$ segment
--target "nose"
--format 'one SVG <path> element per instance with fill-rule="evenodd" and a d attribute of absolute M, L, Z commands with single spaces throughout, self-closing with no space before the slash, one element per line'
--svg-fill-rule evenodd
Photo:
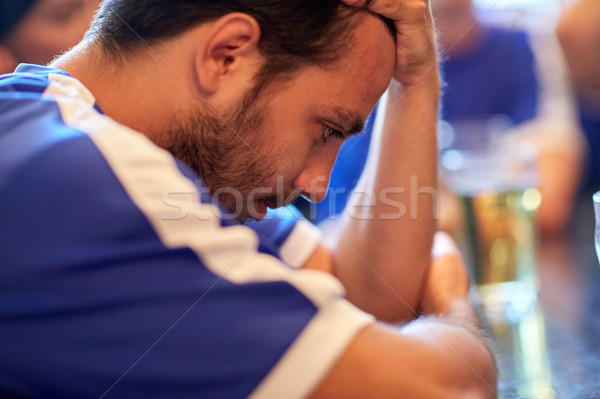
<path fill-rule="evenodd" d="M 302 171 L 293 182 L 294 188 L 299 189 L 303 195 L 313 202 L 320 202 L 325 198 L 330 179 L 330 175 L 338 153 L 340 145 L 329 145 L 319 151 L 312 156 Z"/>

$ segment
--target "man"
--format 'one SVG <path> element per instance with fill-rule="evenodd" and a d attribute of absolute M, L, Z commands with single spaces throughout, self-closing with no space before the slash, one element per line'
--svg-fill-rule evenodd
<path fill-rule="evenodd" d="M 0 0 L 0 74 L 13 72 L 18 63 L 28 63 L 45 64 L 50 62 L 57 55 L 61 54 L 79 42 L 89 27 L 95 12 L 98 8 L 99 0 Z"/>
<path fill-rule="evenodd" d="M 321 193 L 343 137 L 356 133 L 387 86 L 386 120 L 380 131 L 378 153 L 364 175 L 365 187 L 380 193 L 388 187 L 407 187 L 416 175 L 421 187 L 435 187 L 435 126 L 439 86 L 431 18 L 427 2 L 412 0 L 399 4 L 374 0 L 368 10 L 349 7 L 333 0 L 264 2 L 242 1 L 157 1 L 105 0 L 85 41 L 47 68 L 25 66 L 0 80 L 1 149 L 0 244 L 2 254 L 0 355 L 5 365 L 0 373 L 0 392 L 19 397 L 405 397 L 495 397 L 494 360 L 474 325 L 476 321 L 466 298 L 468 282 L 461 262 L 442 235 L 437 241 L 432 262 L 433 208 L 431 195 L 413 195 L 415 215 L 386 220 L 390 203 L 363 204 L 364 218 L 348 218 L 329 248 L 320 243 L 318 232 L 285 213 L 275 220 L 266 209 L 292 201 L 296 195 Z M 384 321 L 410 320 L 418 312 L 439 316 L 421 319 L 399 328 L 377 323 L 369 313 Z M 399 162 L 395 151 L 410 148 Z M 265 219 L 238 225 L 232 220 Z"/>

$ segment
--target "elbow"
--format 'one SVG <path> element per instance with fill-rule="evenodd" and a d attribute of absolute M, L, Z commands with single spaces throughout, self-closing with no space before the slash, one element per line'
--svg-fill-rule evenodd
<path fill-rule="evenodd" d="M 481 352 L 472 358 L 469 370 L 469 376 L 464 380 L 467 381 L 465 392 L 456 397 L 474 399 L 492 399 L 498 397 L 497 386 L 497 368 L 495 358 L 489 347 L 481 348 Z"/>
<path fill-rule="evenodd" d="M 497 384 L 497 378 L 498 374 L 496 360 L 493 351 L 487 338 L 478 333 L 470 334 L 470 349 L 463 355 L 461 360 L 457 364 L 456 354 L 450 357 L 452 365 L 448 364 L 447 371 L 453 375 L 445 380 L 446 384 L 451 384 L 452 388 L 447 386 L 443 389 L 453 393 L 448 397 L 456 397 L 472 399 L 490 399 L 498 397 Z"/>
<path fill-rule="evenodd" d="M 486 368 L 472 369 L 470 375 L 463 375 L 454 377 L 452 382 L 448 382 L 439 387 L 439 392 L 444 392 L 444 395 L 435 395 L 435 397 L 473 399 L 494 399 L 498 397 L 497 386 L 497 378 L 495 365 L 491 362 Z"/>
<path fill-rule="evenodd" d="M 498 397 L 497 384 L 497 376 L 495 366 L 494 366 L 487 370 L 477 377 L 477 381 L 473 381 L 473 383 L 471 387 L 465 396 L 460 396 L 465 398 L 480 399 L 494 399 Z M 495 370 L 491 373 L 490 370 Z"/>
<path fill-rule="evenodd" d="M 430 380 L 427 384 L 426 394 L 421 395 L 421 397 L 440 399 L 452 399 L 456 398 L 467 399 L 493 399 L 498 398 L 496 370 L 494 362 L 488 358 L 488 363 L 483 367 L 473 367 L 472 363 L 465 367 L 469 372 L 452 373 L 448 368 L 437 381 Z"/>

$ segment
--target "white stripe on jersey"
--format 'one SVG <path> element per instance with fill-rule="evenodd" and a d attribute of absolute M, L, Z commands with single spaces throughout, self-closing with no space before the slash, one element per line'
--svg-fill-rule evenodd
<path fill-rule="evenodd" d="M 280 248 L 280 255 L 283 261 L 292 267 L 299 268 L 305 263 L 321 241 L 321 231 L 315 226 L 306 220 L 299 220 L 289 236 Z"/>

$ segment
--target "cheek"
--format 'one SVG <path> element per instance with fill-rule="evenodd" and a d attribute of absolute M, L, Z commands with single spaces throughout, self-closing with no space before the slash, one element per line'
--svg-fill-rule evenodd
<path fill-rule="evenodd" d="M 290 134 L 286 140 L 282 140 L 276 143 L 273 149 L 275 155 L 278 173 L 288 183 L 293 182 L 306 168 L 315 150 L 314 140 L 311 140 L 304 135 L 300 134 Z"/>

